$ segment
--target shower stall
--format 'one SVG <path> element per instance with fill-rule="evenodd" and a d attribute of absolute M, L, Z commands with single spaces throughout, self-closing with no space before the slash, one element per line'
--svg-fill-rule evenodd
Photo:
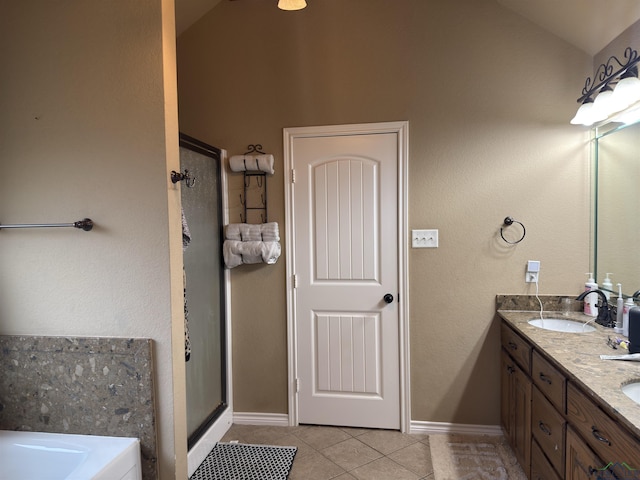
<path fill-rule="evenodd" d="M 227 360 L 228 340 L 226 320 L 226 277 L 222 256 L 222 249 L 224 218 L 224 172 L 222 166 L 222 151 L 186 135 L 180 134 L 181 192 L 183 221 L 185 340 L 188 445 L 189 451 L 203 437 L 229 408 L 228 375 Z"/>

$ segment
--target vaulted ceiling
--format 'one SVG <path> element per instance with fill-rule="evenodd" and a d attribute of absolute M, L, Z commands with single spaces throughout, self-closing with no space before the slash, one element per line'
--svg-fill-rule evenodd
<path fill-rule="evenodd" d="M 593 56 L 601 50 L 628 27 L 640 19 L 640 0 L 495 0 L 496 2 L 528 19 Z M 176 27 L 178 36 L 222 0 L 176 0 Z M 276 0 L 270 0 L 274 5 L 276 9 Z M 323 0 L 309 0 L 310 5 L 313 1 Z"/>

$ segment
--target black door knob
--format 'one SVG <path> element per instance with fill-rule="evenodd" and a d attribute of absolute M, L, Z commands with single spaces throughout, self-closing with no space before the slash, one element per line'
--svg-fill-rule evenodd
<path fill-rule="evenodd" d="M 385 294 L 383 298 L 384 302 L 388 303 L 388 304 L 393 302 L 394 298 L 392 294 L 388 293 L 386 294 Z"/>

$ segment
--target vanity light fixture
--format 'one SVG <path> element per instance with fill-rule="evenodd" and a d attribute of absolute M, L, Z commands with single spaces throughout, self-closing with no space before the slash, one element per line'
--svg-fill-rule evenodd
<path fill-rule="evenodd" d="M 580 125 L 590 126 L 606 119 L 622 111 L 640 101 L 640 79 L 638 79 L 638 69 L 637 65 L 640 61 L 637 51 L 628 46 L 624 53 L 623 62 L 615 56 L 611 56 L 606 63 L 599 66 L 593 78 L 588 77 L 582 90 L 582 95 L 577 101 L 581 104 L 576 114 L 570 123 Z"/>
<path fill-rule="evenodd" d="M 298 10 L 304 9 L 307 5 L 305 0 L 279 0 L 278 4 L 278 8 L 289 11 Z"/>

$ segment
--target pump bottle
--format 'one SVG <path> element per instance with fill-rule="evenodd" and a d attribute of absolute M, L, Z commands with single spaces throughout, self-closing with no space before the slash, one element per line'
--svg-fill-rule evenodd
<path fill-rule="evenodd" d="M 614 329 L 615 333 L 620 333 L 622 334 L 624 330 L 623 319 L 624 302 L 622 292 L 622 287 L 620 283 L 618 283 L 618 294 L 616 306 L 616 323 Z"/>
<path fill-rule="evenodd" d="M 592 294 L 594 295 L 587 295 L 584 299 L 584 314 L 589 315 L 587 316 L 597 317 L 598 313 L 597 301 L 598 295 Z M 597 290 L 598 286 L 593 277 L 591 273 L 587 273 L 588 279 L 585 285 L 585 291 L 590 291 Z"/>
<path fill-rule="evenodd" d="M 610 300 L 611 293 L 613 290 L 613 285 L 610 278 L 611 273 L 606 273 L 606 275 L 604 279 L 602 284 L 602 288 L 603 292 L 608 300 Z"/>

